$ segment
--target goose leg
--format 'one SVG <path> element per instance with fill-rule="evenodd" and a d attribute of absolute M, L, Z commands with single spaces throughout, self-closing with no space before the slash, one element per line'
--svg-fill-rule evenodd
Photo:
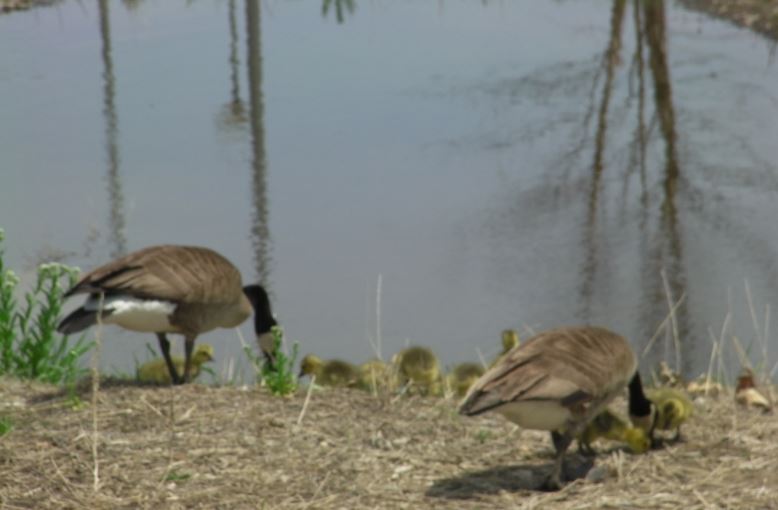
<path fill-rule="evenodd" d="M 183 384 L 190 382 L 191 366 L 191 361 L 193 350 L 194 350 L 195 336 L 191 336 L 187 335 L 185 338 L 185 362 L 183 378 L 181 382 Z"/>
<path fill-rule="evenodd" d="M 554 466 L 552 472 L 547 480 L 545 485 L 548 490 L 560 490 L 562 487 L 562 476 L 564 461 L 564 456 L 567 449 L 571 443 L 573 438 L 569 433 L 559 434 L 561 433 L 552 430 L 551 436 L 554 447 L 556 451 L 556 456 Z"/>
<path fill-rule="evenodd" d="M 164 358 L 170 374 L 172 383 L 175 384 L 180 384 L 180 379 L 171 358 L 170 353 L 170 343 L 166 337 L 165 333 L 157 333 L 157 337 L 159 342 L 160 348 Z"/>

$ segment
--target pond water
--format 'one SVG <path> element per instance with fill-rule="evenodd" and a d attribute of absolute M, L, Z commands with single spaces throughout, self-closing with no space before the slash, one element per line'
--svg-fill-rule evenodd
<path fill-rule="evenodd" d="M 772 42 L 664 1 L 414 1 L 408 0 L 242 1 L 72 1 L 0 17 L 0 225 L 6 229 L 6 263 L 32 282 L 35 263 L 55 258 L 87 269 L 125 252 L 161 242 L 213 246 L 237 264 L 247 281 L 261 281 L 270 289 L 278 318 L 303 351 L 360 362 L 372 356 L 378 336 L 384 358 L 411 342 L 431 346 L 446 363 L 495 355 L 501 329 L 536 330 L 571 323 L 601 323 L 629 336 L 639 353 L 660 332 L 642 360 L 646 368 L 665 358 L 691 376 L 707 369 L 714 337 L 723 339 L 727 375 L 738 371 L 737 342 L 754 362 L 770 367 L 778 360 L 769 307 L 778 301 L 778 143 L 778 71 Z M 104 369 L 131 372 L 155 337 L 109 329 L 102 355 Z M 216 346 L 218 372 L 242 357 L 238 336 L 224 329 L 200 337 Z M 664 329 L 671 302 L 680 304 Z"/>

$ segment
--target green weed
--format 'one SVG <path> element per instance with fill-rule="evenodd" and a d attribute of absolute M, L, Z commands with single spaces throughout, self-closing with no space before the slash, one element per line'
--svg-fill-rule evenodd
<path fill-rule="evenodd" d="M 244 346 L 244 351 L 254 366 L 257 371 L 259 379 L 264 382 L 272 394 L 281 396 L 293 393 L 297 388 L 297 377 L 295 373 L 294 368 L 298 354 L 299 344 L 293 343 L 291 355 L 287 355 L 282 348 L 283 329 L 279 326 L 274 326 L 271 330 L 274 342 L 275 362 L 275 366 L 271 368 L 261 357 L 255 355 L 249 346 Z"/>
<path fill-rule="evenodd" d="M 180 472 L 173 470 L 168 473 L 165 478 L 165 481 L 172 481 L 174 482 L 187 480 L 191 478 L 191 473 Z"/>
<path fill-rule="evenodd" d="M 0 438 L 10 432 L 13 428 L 13 422 L 9 417 L 3 416 L 0 419 Z"/>
<path fill-rule="evenodd" d="M 489 440 L 492 439 L 493 435 L 492 435 L 491 431 L 484 429 L 479 429 L 475 435 L 476 438 L 479 443 L 483 444 Z"/>
<path fill-rule="evenodd" d="M 60 314 L 65 290 L 77 281 L 78 269 L 57 263 L 43 264 L 38 268 L 36 286 L 26 293 L 22 303 L 17 302 L 14 293 L 21 279 L 11 270 L 4 267 L 2 244 L 4 233 L 0 228 L 0 374 L 7 374 L 22 378 L 38 380 L 54 384 L 71 384 L 87 371 L 79 367 L 79 359 L 93 346 L 83 336 L 74 342 L 56 331 L 57 320 Z"/>

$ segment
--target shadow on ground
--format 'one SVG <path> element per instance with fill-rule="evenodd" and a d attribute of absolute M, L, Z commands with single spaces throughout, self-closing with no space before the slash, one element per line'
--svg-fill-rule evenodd
<path fill-rule="evenodd" d="M 469 499 L 484 495 L 492 495 L 500 492 L 539 491 L 545 490 L 545 482 L 551 471 L 553 463 L 539 465 L 527 464 L 495 467 L 484 470 L 466 472 L 459 476 L 438 480 L 427 490 L 426 495 L 432 497 L 450 499 Z M 564 478 L 567 482 L 586 477 L 593 465 L 593 460 L 576 454 L 569 454 L 566 458 L 564 470 Z"/>

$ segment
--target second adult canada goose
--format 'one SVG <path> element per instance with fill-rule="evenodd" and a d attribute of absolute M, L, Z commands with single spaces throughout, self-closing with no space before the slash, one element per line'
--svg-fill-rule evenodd
<path fill-rule="evenodd" d="M 652 405 L 645 397 L 637 370 L 637 360 L 627 340 L 622 336 L 601 327 L 583 326 L 559 328 L 539 333 L 505 355 L 473 385 L 459 409 L 460 414 L 471 416 L 494 410 L 524 428 L 550 431 L 556 454 L 554 466 L 547 482 L 548 488 L 561 489 L 564 455 L 572 440 L 582 432 L 587 423 L 603 410 L 610 401 L 628 386 L 630 390 L 629 406 L 631 415 L 639 417 L 651 416 Z"/>
<path fill-rule="evenodd" d="M 85 304 L 67 316 L 58 326 L 58 331 L 64 334 L 76 333 L 96 324 L 101 306 L 100 320 L 106 324 L 115 324 L 129 330 L 156 333 L 162 353 L 174 384 L 188 383 L 191 373 L 191 359 L 196 337 L 200 334 L 220 327 L 229 328 L 238 326 L 254 312 L 254 327 L 260 347 L 271 364 L 273 359 L 272 336 L 268 333 L 276 323 L 271 311 L 269 299 L 263 287 L 259 285 L 242 286 L 241 276 L 237 268 L 223 256 L 208 248 L 190 246 L 163 245 L 146 248 L 129 254 L 88 272 L 73 288 L 66 292 L 65 297 L 83 293 L 89 295 Z M 169 332 L 185 335 L 185 361 L 183 376 L 178 374 L 170 356 L 170 344 L 166 336 Z"/>

